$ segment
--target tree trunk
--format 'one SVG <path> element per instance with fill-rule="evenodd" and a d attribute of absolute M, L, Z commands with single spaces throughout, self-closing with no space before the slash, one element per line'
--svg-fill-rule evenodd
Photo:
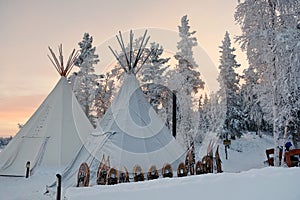
<path fill-rule="evenodd" d="M 283 147 L 282 154 L 281 163 L 280 161 L 281 165 L 282 166 L 283 166 L 285 151 L 285 147 L 287 135 L 288 126 L 289 122 L 289 118 L 286 122 L 284 130 L 284 134 L 283 138 L 282 147 Z"/>
<path fill-rule="evenodd" d="M 278 123 L 278 111 L 277 96 L 276 98 L 277 92 L 277 88 L 276 83 L 273 83 L 273 127 L 274 145 L 274 166 L 279 166 L 279 136 L 280 136 Z"/>
<path fill-rule="evenodd" d="M 272 54 L 272 58 L 270 64 L 269 62 L 269 67 L 271 75 L 270 79 L 272 84 L 272 93 L 273 107 L 272 105 L 273 111 L 273 124 L 274 148 L 274 166 L 279 166 L 279 135 L 280 137 L 279 128 L 279 115 L 278 111 L 279 107 L 278 96 L 278 82 L 277 73 L 276 52 L 276 45 L 275 43 L 276 39 L 275 28 L 277 15 L 276 17 L 276 2 L 272 0 L 268 0 L 268 3 L 270 7 L 271 15 L 271 25 L 270 29 L 271 33 L 269 44 L 270 48 L 270 53 Z"/>

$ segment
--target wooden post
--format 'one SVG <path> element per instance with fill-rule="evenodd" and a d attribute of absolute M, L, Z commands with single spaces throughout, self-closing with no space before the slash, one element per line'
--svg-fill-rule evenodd
<path fill-rule="evenodd" d="M 227 148 L 229 146 L 225 145 L 225 152 L 226 160 L 228 160 L 228 157 Z"/>
<path fill-rule="evenodd" d="M 29 178 L 30 172 L 30 161 L 27 161 L 26 166 L 26 173 L 25 178 Z"/>
<path fill-rule="evenodd" d="M 57 180 L 57 193 L 56 200 L 61 200 L 61 175 L 60 174 L 56 174 Z"/>
<path fill-rule="evenodd" d="M 172 94 L 173 99 L 173 103 L 172 118 L 172 133 L 174 138 L 176 138 L 176 124 L 177 108 L 177 104 L 176 91 L 173 91 Z"/>
<path fill-rule="evenodd" d="M 228 155 L 227 148 L 229 148 L 231 144 L 231 140 L 229 140 L 226 136 L 226 138 L 223 142 L 223 143 L 225 147 L 225 151 L 226 161 L 228 159 Z"/>

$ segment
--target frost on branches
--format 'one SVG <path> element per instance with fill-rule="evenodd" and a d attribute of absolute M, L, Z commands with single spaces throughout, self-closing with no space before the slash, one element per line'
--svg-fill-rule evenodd
<path fill-rule="evenodd" d="M 94 107 L 96 91 L 98 87 L 98 83 L 97 79 L 100 78 L 95 74 L 94 65 L 99 62 L 98 56 L 99 55 L 95 54 L 96 47 L 92 47 L 93 37 L 86 33 L 85 33 L 82 41 L 78 43 L 80 48 L 80 54 L 75 61 L 75 65 L 79 68 L 78 72 L 73 73 L 69 78 L 69 80 L 71 83 L 74 93 L 88 118 L 93 125 L 96 126 L 96 120 L 95 122 L 96 117 L 95 106 Z"/>
<path fill-rule="evenodd" d="M 235 71 L 236 67 L 237 68 L 241 66 L 236 62 L 234 53 L 235 49 L 231 47 L 231 43 L 230 38 L 228 32 L 226 32 L 224 39 L 222 42 L 222 46 L 220 46 L 220 53 L 221 53 L 219 69 L 220 69 L 220 73 L 218 77 L 218 81 L 220 86 L 220 90 L 218 92 L 221 101 L 220 104 L 223 105 L 224 119 L 221 135 L 225 138 L 232 137 L 240 137 L 242 133 L 241 132 L 242 127 L 243 123 L 241 105 L 241 99 L 239 93 L 239 79 L 238 75 Z"/>
<path fill-rule="evenodd" d="M 157 43 L 151 43 L 149 48 L 145 49 L 146 56 L 151 52 L 152 52 L 138 75 L 141 80 L 142 84 L 142 89 L 144 93 L 148 98 L 150 103 L 156 111 L 162 118 L 162 119 L 166 119 L 166 125 L 170 128 L 171 113 L 170 104 L 172 97 L 171 91 L 166 87 L 166 78 L 165 74 L 169 67 L 168 62 L 171 58 L 163 58 L 162 55 L 164 50 L 162 46 Z"/>
<path fill-rule="evenodd" d="M 190 26 L 188 25 L 189 21 L 187 18 L 187 15 L 186 15 L 182 17 L 181 22 L 181 26 L 178 26 L 179 30 L 179 35 L 181 40 L 177 43 L 177 48 L 179 51 L 175 54 L 174 58 L 178 61 L 177 68 L 177 72 L 178 72 L 182 75 L 184 79 L 182 85 L 183 83 L 181 90 L 186 90 L 183 92 L 187 95 L 191 95 L 192 92 L 197 93 L 199 89 L 203 89 L 204 87 L 204 83 L 201 79 L 200 77 L 200 73 L 198 70 L 199 67 L 194 60 L 192 48 L 198 45 L 196 37 L 192 36 L 197 32 L 195 31 L 190 32 Z"/>
<path fill-rule="evenodd" d="M 242 105 L 243 111 L 245 126 L 244 128 L 249 131 L 255 131 L 258 136 L 262 137 L 262 130 L 266 127 L 264 127 L 266 123 L 264 119 L 264 113 L 262 109 L 261 102 L 261 101 L 258 95 L 259 79 L 258 75 L 256 71 L 253 67 L 249 66 L 249 68 L 245 69 L 243 78 L 244 78 L 244 83 L 241 88 L 241 93 L 243 105 L 243 107 Z"/>
<path fill-rule="evenodd" d="M 95 101 L 94 106 L 97 114 L 97 118 L 100 119 L 102 118 L 108 109 L 112 101 L 112 98 L 114 94 L 115 86 L 115 81 L 113 77 L 115 76 L 114 71 L 104 74 L 99 76 L 98 83 L 98 87 L 95 92 Z"/>
<path fill-rule="evenodd" d="M 284 144 L 279 143 L 281 137 L 286 138 L 287 132 L 299 134 L 299 112 L 300 108 L 299 103 L 299 35 L 300 0 L 246 0 L 238 5 L 235 15 L 236 21 L 241 25 L 242 31 L 242 35 L 238 37 L 238 41 L 242 44 L 242 48 L 247 52 L 250 67 L 254 68 L 259 77 L 258 95 L 261 101 L 261 105 L 265 114 L 273 124 L 273 130 L 275 149 L 275 165 L 279 165 L 279 147 Z"/>
<path fill-rule="evenodd" d="M 197 46 L 197 39 L 193 35 L 197 32 L 193 31 L 190 31 L 189 21 L 186 15 L 181 18 L 181 24 L 182 25 L 178 26 L 179 30 L 180 41 L 177 43 L 177 47 L 178 51 L 174 56 L 178 63 L 174 71 L 170 73 L 170 80 L 168 84 L 175 90 L 177 94 L 177 98 L 179 102 L 178 131 L 178 137 L 187 147 L 191 144 L 194 139 L 194 136 L 198 126 L 198 123 L 194 120 L 197 119 L 196 114 L 193 110 L 193 106 L 198 103 L 193 97 L 200 89 L 204 89 L 204 83 L 200 77 L 199 67 L 196 63 L 193 56 L 193 52 L 192 48 Z"/>

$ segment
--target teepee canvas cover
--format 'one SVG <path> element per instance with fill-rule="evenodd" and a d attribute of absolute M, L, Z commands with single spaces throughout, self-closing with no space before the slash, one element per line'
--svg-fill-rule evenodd
<path fill-rule="evenodd" d="M 108 111 L 100 122 L 99 128 L 101 128 L 103 132 L 109 135 L 109 139 L 103 146 L 101 151 L 106 155 L 110 156 L 111 165 L 120 168 L 124 166 L 131 170 L 137 164 L 141 166 L 146 172 L 151 165 L 155 165 L 158 167 L 162 167 L 164 163 L 173 163 L 179 159 L 184 152 L 184 150 L 173 137 L 169 129 L 168 129 L 152 107 L 145 98 L 136 78 L 134 74 L 126 74 L 123 85 Z"/>
<path fill-rule="evenodd" d="M 119 92 L 116 96 L 111 106 L 99 123 L 98 132 L 93 133 L 89 136 L 74 160 L 62 175 L 63 187 L 76 186 L 76 181 L 78 169 L 81 163 L 86 162 L 90 167 L 90 184 L 96 185 L 96 173 L 103 155 L 110 157 L 110 166 L 119 170 L 123 167 L 127 168 L 131 175 L 133 167 L 137 164 L 141 166 L 144 171 L 148 170 L 150 166 L 155 165 L 160 169 L 165 163 L 169 163 L 176 169 L 178 164 L 184 161 L 185 151 L 183 147 L 177 142 L 170 131 L 165 125 L 145 98 L 140 88 L 136 77 L 132 74 L 126 74 L 124 82 Z"/>
<path fill-rule="evenodd" d="M 160 169 L 166 163 L 171 163 L 176 169 L 179 162 L 183 162 L 184 158 L 185 150 L 175 139 L 169 130 L 146 99 L 133 72 L 136 66 L 132 66 L 127 68 L 125 75 L 123 84 L 114 99 L 110 107 L 100 122 L 96 132 L 90 135 L 78 154 L 74 160 L 62 175 L 63 185 L 65 187 L 74 186 L 76 183 L 76 174 L 81 163 L 86 162 L 90 167 L 90 184 L 96 185 L 96 173 L 103 155 L 110 158 L 110 166 L 119 170 L 126 167 L 131 175 L 133 167 L 137 164 L 141 166 L 144 171 L 148 170 L 150 166 L 155 165 Z M 128 64 L 137 63 L 134 59 L 128 58 L 131 62 Z"/>
<path fill-rule="evenodd" d="M 25 166 L 28 160 L 31 163 L 30 168 L 31 172 L 42 166 L 47 167 L 60 168 L 64 169 L 73 159 L 87 137 L 93 130 L 92 126 L 85 115 L 65 77 L 66 74 L 61 73 L 62 76 L 56 86 L 32 116 L 23 127 L 16 135 L 4 150 L 0 154 L 0 175 L 15 176 L 25 176 Z"/>

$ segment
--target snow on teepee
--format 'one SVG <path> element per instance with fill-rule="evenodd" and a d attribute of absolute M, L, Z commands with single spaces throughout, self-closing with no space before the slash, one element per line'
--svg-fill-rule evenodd
<path fill-rule="evenodd" d="M 72 68 L 76 57 L 75 48 L 72 52 L 65 67 L 64 66 L 62 52 L 62 45 L 59 46 L 59 57 L 58 59 L 49 46 L 52 57 L 48 56 L 61 77 L 57 84 L 37 110 L 20 130 L 4 150 L 0 154 L 0 175 L 13 176 L 25 176 L 25 165 L 30 160 L 30 170 L 32 173 L 40 167 L 60 169 L 64 169 L 68 163 L 70 163 L 83 143 L 86 138 L 93 130 L 91 125 L 81 108 L 68 83 L 66 77 Z"/>
<path fill-rule="evenodd" d="M 145 98 L 135 75 L 145 62 L 149 55 L 142 55 L 145 47 L 150 37 L 146 38 L 146 31 L 137 51 L 132 49 L 133 33 L 130 31 L 130 41 L 129 43 L 130 49 L 126 52 L 121 33 L 117 38 L 122 49 L 122 59 L 118 53 L 110 48 L 125 72 L 124 82 L 114 99 L 110 107 L 100 122 L 96 132 L 90 135 L 74 161 L 65 171 L 62 178 L 64 187 L 75 186 L 77 179 L 77 175 L 78 169 L 81 163 L 86 162 L 90 167 L 90 184 L 96 185 L 96 177 L 98 166 L 103 155 L 110 158 L 110 166 L 120 170 L 126 167 L 131 175 L 135 165 L 140 165 L 143 171 L 147 171 L 152 165 L 156 165 L 157 169 L 161 169 L 165 163 L 171 163 L 175 170 L 179 162 L 184 162 L 185 149 L 176 141 L 171 132 L 165 125 Z"/>

